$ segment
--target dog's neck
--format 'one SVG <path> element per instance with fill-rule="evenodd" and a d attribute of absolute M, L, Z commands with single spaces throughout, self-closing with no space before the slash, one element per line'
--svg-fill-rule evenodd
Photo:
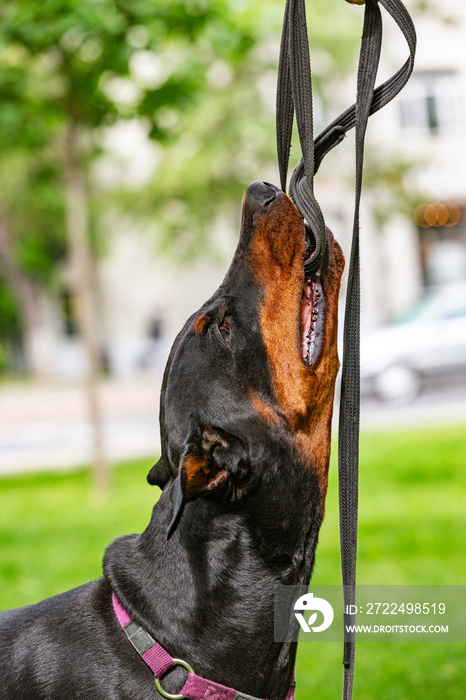
<path fill-rule="evenodd" d="M 285 698 L 291 680 L 297 644 L 274 642 L 274 589 L 277 584 L 307 585 L 311 574 L 321 517 L 321 500 L 315 482 L 307 488 L 288 479 L 284 490 L 277 479 L 267 493 L 266 486 L 248 495 L 247 504 L 237 508 L 201 498 L 189 503 L 173 536 L 167 542 L 166 533 L 172 513 L 169 485 L 154 508 L 150 524 L 142 534 L 120 538 L 110 545 L 105 555 L 104 570 L 107 580 L 122 604 L 134 619 L 145 627 L 173 656 L 188 660 L 198 674 L 260 698 Z"/>

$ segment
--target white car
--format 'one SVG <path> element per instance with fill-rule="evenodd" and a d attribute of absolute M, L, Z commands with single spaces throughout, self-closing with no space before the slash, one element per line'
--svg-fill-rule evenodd
<path fill-rule="evenodd" d="M 401 403 L 411 401 L 419 391 L 423 380 L 431 376 L 466 373 L 466 282 L 449 285 L 427 296 L 424 300 L 406 320 L 386 326 L 362 335 L 361 340 L 361 381 L 363 391 L 371 390 L 382 400 Z"/>

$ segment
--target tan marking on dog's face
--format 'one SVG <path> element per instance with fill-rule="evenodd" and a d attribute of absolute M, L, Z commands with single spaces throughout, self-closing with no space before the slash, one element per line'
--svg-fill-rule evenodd
<path fill-rule="evenodd" d="M 290 429 L 295 436 L 295 446 L 305 462 L 312 463 L 319 477 L 324 495 L 327 488 L 327 478 L 330 449 L 330 435 L 335 381 L 339 365 L 337 353 L 337 317 L 340 282 L 344 264 L 344 258 L 340 247 L 330 233 L 328 257 L 322 268 L 322 285 L 325 301 L 324 336 L 320 356 L 314 366 L 307 366 L 302 359 L 299 345 L 301 296 L 304 282 L 305 230 L 301 215 L 288 197 L 281 194 L 265 213 L 257 216 L 250 246 L 250 264 L 263 289 L 263 298 L 259 313 L 259 320 L 273 378 L 273 382 L 280 412 L 285 416 Z M 270 410 L 264 417 L 270 421 Z M 259 412 L 262 416 L 265 410 L 260 406 Z"/>
<path fill-rule="evenodd" d="M 207 456 L 198 457 L 189 454 L 183 461 L 182 468 L 185 473 L 186 479 L 186 483 L 185 494 L 188 499 L 192 498 L 200 493 L 207 491 L 220 483 L 227 475 L 226 469 L 217 471 L 213 468 Z"/>
<path fill-rule="evenodd" d="M 279 425 L 280 421 L 279 417 L 276 412 L 271 405 L 263 400 L 256 392 L 252 391 L 251 394 L 251 401 L 252 405 L 263 419 L 267 423 L 277 426 Z"/>
<path fill-rule="evenodd" d="M 209 316 L 204 314 L 199 317 L 198 318 L 195 322 L 194 326 L 194 330 L 196 334 L 201 334 L 204 330 L 206 326 L 210 321 L 210 317 Z"/>

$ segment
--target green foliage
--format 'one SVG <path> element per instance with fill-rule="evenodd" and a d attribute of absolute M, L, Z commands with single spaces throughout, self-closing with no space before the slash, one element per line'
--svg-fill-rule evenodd
<path fill-rule="evenodd" d="M 7 365 L 8 357 L 8 352 L 6 347 L 5 344 L 0 341 L 0 376 L 4 372 Z M 0 299 L 0 303 L 1 305 L 1 301 Z"/>
<path fill-rule="evenodd" d="M 157 111 L 168 104 L 183 108 L 190 104 L 197 90 L 202 86 L 206 63 L 200 54 L 192 55 L 189 46 L 203 40 L 205 48 L 204 57 L 214 50 L 234 60 L 248 49 L 253 38 L 237 28 L 231 19 L 228 6 L 223 0 L 206 3 L 200 0 L 188 2 L 133 0 L 56 0 L 34 4 L 26 0 L 15 0 L 3 3 L 0 9 L 0 42 L 4 48 L 2 64 L 3 72 L 0 94 L 8 105 L 7 122 L 14 124 L 14 106 L 24 115 L 34 117 L 21 111 L 27 105 L 45 108 L 49 121 L 54 115 L 59 122 L 70 119 L 89 129 L 114 122 L 118 118 L 129 118 L 143 115 L 151 121 L 153 137 L 162 135 L 157 123 Z M 149 79 L 155 84 L 144 84 L 134 73 L 133 59 L 148 51 L 160 55 L 171 46 L 175 60 Z M 38 118 L 44 121 L 42 110 Z"/>
<path fill-rule="evenodd" d="M 0 274 L 0 339 L 5 339 L 17 336 L 20 330 L 20 326 L 18 310 L 16 300 L 13 294 Z"/>
<path fill-rule="evenodd" d="M 14 295 L 0 274 L 0 376 L 8 370 L 12 343 L 17 342 L 20 337 L 21 327 L 18 307 L 16 299 Z"/>
<path fill-rule="evenodd" d="M 40 3 L 16 0 L 0 4 L 0 125 L 1 183 L 0 210 L 4 212 L 15 251 L 15 261 L 20 271 L 43 283 L 51 283 L 57 265 L 65 254 L 63 183 L 65 167 L 65 140 L 69 124 L 78 124 L 82 160 L 88 176 L 95 156 L 101 151 L 102 130 L 119 120 L 143 118 L 150 137 L 164 143 L 177 134 L 177 125 L 183 112 L 194 110 L 208 86 L 207 74 L 212 61 L 219 59 L 233 65 L 242 61 L 256 41 L 251 25 L 237 20 L 239 16 L 225 0 L 179 2 L 171 0 L 79 0 L 50 0 Z M 96 213 L 103 211 L 98 189 L 94 187 L 91 194 L 92 237 L 95 251 L 103 249 L 101 233 L 96 233 Z"/>
<path fill-rule="evenodd" d="M 219 34 L 205 55 L 207 86 L 200 99 L 186 112 L 170 112 L 169 117 L 173 125 L 172 138 L 166 140 L 152 182 L 137 191 L 120 190 L 110 198 L 113 204 L 136 216 L 150 219 L 155 230 L 158 249 L 176 256 L 180 262 L 190 262 L 198 252 L 217 253 L 215 219 L 238 220 L 241 198 L 247 184 L 254 179 L 278 179 L 275 163 L 275 88 L 281 27 L 284 4 L 281 0 L 255 0 L 247 3 L 235 3 L 231 8 L 234 24 L 251 38 L 245 51 L 226 55 L 219 50 L 234 34 L 226 24 L 229 33 L 220 32 L 215 24 L 209 25 L 208 35 Z M 359 38 L 359 25 L 362 15 L 340 0 L 320 0 L 308 8 L 312 55 L 318 59 L 314 83 L 321 121 L 330 121 L 344 105 L 332 105 L 329 96 L 335 93 L 335 83 L 354 66 Z M 292 154 L 291 164 L 299 161 L 299 153 L 296 147 Z"/>
<path fill-rule="evenodd" d="M 1 187 L 0 206 L 6 213 L 5 218 L 14 250 L 16 264 L 23 273 L 45 285 L 49 284 L 53 281 L 57 263 L 62 260 L 66 252 L 64 224 L 64 205 L 60 174 L 56 162 L 45 152 L 32 155 L 25 149 L 15 148 L 5 153 L 0 163 L 0 183 Z"/>
<path fill-rule="evenodd" d="M 20 273 L 43 285 L 53 285 L 60 264 L 67 252 L 64 188 L 71 145 L 70 134 L 78 134 L 72 149 L 82 179 L 89 182 L 93 161 L 101 150 L 103 130 L 117 121 L 138 118 L 144 119 L 151 138 L 163 142 L 175 134 L 174 123 L 183 112 L 194 107 L 205 87 L 208 67 L 215 56 L 234 64 L 247 53 L 255 40 L 250 28 L 238 26 L 225 0 L 183 2 L 176 0 L 50 0 L 36 3 L 25 0 L 16 0 L 0 3 L 0 211 L 13 258 L 7 261 Z M 99 213 L 103 210 L 95 186 L 89 204 L 91 246 L 96 254 L 104 249 L 101 231 L 97 231 Z"/>

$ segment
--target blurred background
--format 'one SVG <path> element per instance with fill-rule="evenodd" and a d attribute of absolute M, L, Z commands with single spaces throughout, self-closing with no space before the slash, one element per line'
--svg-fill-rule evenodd
<path fill-rule="evenodd" d="M 69 2 L 5 2 L 0 11 L 0 322 L 1 424 L 8 428 L 0 442 L 0 471 L 120 458 L 157 451 L 157 392 L 171 343 L 186 319 L 219 286 L 237 241 L 242 192 L 251 179 L 277 180 L 274 128 L 276 70 L 283 6 L 282 0 L 154 2 L 133 3 L 87 0 L 76 6 Z M 362 219 L 362 375 L 367 408 L 362 417 L 372 423 L 466 416 L 466 136 L 465 125 L 466 59 L 462 59 L 466 12 L 460 3 L 410 2 L 420 38 L 415 73 L 399 98 L 371 119 L 368 138 Z M 362 9 L 337 0 L 314 2 L 309 18 L 314 76 L 317 133 L 353 101 Z M 353 136 L 328 156 L 318 176 L 317 193 L 328 222 L 349 257 L 353 201 Z M 388 78 L 406 58 L 404 41 L 388 17 L 380 79 Z M 95 427 L 89 437 L 88 416 Z"/>
<path fill-rule="evenodd" d="M 97 575 L 104 544 L 121 532 L 145 527 L 155 495 L 144 487 L 144 476 L 159 452 L 158 397 L 165 362 L 176 332 L 220 284 L 236 246 L 243 190 L 254 178 L 278 182 L 275 151 L 275 87 L 284 0 L 46 0 L 39 3 L 19 0 L 0 4 L 0 478 L 2 563 L 0 567 L 4 606 L 28 603 Z M 362 468 L 368 471 L 361 521 L 368 557 L 360 583 L 462 583 L 465 484 L 466 358 L 466 5 L 452 0 L 408 0 L 420 39 L 414 75 L 399 97 L 369 121 L 361 223 L 362 285 Z M 362 8 L 337 0 L 313 0 L 308 7 L 317 133 L 354 101 Z M 454 661 L 459 645 L 441 663 L 425 649 L 409 671 L 398 656 L 391 657 L 392 690 L 383 682 L 362 687 L 359 698 L 466 698 Z M 353 211 L 354 140 L 351 134 L 323 162 L 316 185 L 318 201 L 348 260 Z M 323 527 L 320 583 L 333 583 L 338 566 L 335 502 Z M 407 47 L 387 15 L 379 83 L 398 69 L 407 57 Z M 122 517 L 124 498 L 132 491 L 143 507 L 136 517 Z M 323 663 L 321 698 L 330 692 Z M 111 464 L 127 462 L 110 475 Z M 112 498 L 101 499 L 112 484 Z M 428 668 L 436 668 L 434 683 Z"/>

